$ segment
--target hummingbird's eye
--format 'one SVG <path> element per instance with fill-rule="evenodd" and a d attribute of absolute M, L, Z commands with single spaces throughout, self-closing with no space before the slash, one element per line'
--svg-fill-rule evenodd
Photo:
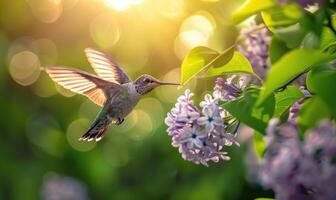
<path fill-rule="evenodd" d="M 152 81 L 148 78 L 145 78 L 144 81 L 146 83 L 150 83 Z"/>

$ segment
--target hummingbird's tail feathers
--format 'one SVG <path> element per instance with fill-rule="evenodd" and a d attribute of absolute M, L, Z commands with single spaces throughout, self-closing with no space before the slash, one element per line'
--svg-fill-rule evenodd
<path fill-rule="evenodd" d="M 102 123 L 100 122 L 102 121 L 96 121 L 91 127 L 79 140 L 84 140 L 90 141 L 95 140 L 97 142 L 101 140 L 104 136 L 107 130 L 108 126 Z"/>
<path fill-rule="evenodd" d="M 106 127 L 101 130 L 103 131 L 101 131 L 96 135 L 95 140 L 97 143 L 99 141 L 104 137 L 107 130 L 107 127 Z"/>
<path fill-rule="evenodd" d="M 90 141 L 95 140 L 97 142 L 101 140 L 105 134 L 107 130 L 107 127 L 106 127 L 104 128 L 103 128 L 99 130 L 88 132 L 83 135 L 80 139 L 80 140 L 84 140 L 85 142 L 85 140 Z"/>

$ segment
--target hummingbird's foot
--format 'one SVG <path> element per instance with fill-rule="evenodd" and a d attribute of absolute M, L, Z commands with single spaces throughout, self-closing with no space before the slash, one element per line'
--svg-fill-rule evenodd
<path fill-rule="evenodd" d="M 119 125 L 123 123 L 124 122 L 124 118 L 118 118 L 117 123 L 116 121 L 116 125 Z"/>

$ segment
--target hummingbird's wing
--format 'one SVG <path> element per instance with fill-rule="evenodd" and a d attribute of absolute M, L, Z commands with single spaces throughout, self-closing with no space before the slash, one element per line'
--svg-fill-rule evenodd
<path fill-rule="evenodd" d="M 87 57 L 91 65 L 94 69 L 98 76 L 108 81 L 120 84 L 124 84 L 125 83 L 130 82 L 130 79 L 128 77 L 119 66 L 107 53 L 91 48 L 86 48 L 85 51 Z"/>
<path fill-rule="evenodd" d="M 105 104 L 106 100 L 105 92 L 108 87 L 114 87 L 113 85 L 117 86 L 119 85 L 104 80 L 96 76 L 76 69 L 72 69 L 60 67 L 48 67 L 44 69 L 49 75 L 53 81 L 54 81 L 65 88 L 70 90 L 76 93 L 84 95 L 90 98 L 92 101 L 100 106 L 102 106 Z"/>

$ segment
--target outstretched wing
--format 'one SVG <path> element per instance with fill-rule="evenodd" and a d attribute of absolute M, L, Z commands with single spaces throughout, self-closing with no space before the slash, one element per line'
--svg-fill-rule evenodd
<path fill-rule="evenodd" d="M 85 51 L 87 57 L 91 65 L 94 69 L 98 76 L 108 81 L 120 84 L 126 83 L 131 81 L 119 66 L 108 54 L 98 50 L 91 48 L 86 48 Z"/>
<path fill-rule="evenodd" d="M 84 95 L 90 98 L 92 101 L 102 107 L 106 101 L 106 98 L 104 90 L 113 83 L 103 80 L 98 77 L 76 69 L 72 69 L 60 67 L 48 67 L 44 69 L 49 75 L 53 81 L 54 81 L 65 88 L 70 90 L 76 93 Z"/>

